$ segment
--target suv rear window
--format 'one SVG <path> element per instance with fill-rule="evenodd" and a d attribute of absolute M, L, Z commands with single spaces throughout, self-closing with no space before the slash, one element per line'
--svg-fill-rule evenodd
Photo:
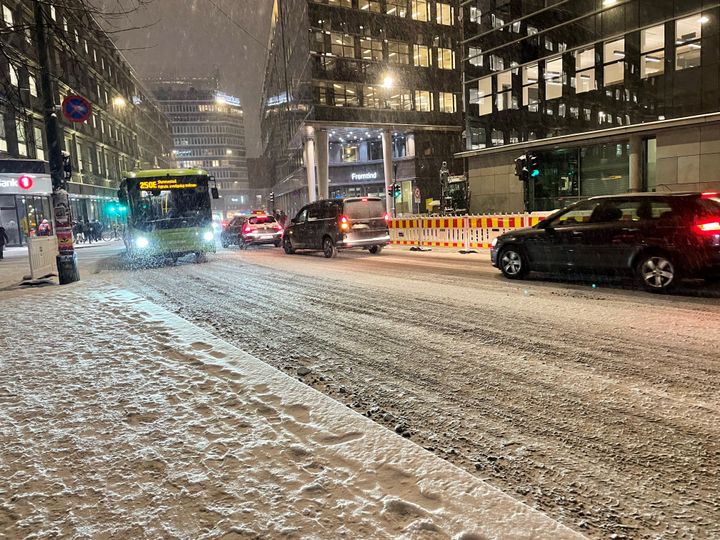
<path fill-rule="evenodd" d="M 253 217 L 249 218 L 248 222 L 251 224 L 256 224 L 273 223 L 277 222 L 273 216 L 256 216 L 258 217 Z"/>
<path fill-rule="evenodd" d="M 698 202 L 700 209 L 700 215 L 705 216 L 712 216 L 710 217 L 720 216 L 720 198 L 713 197 L 709 198 L 701 198 Z"/>
<path fill-rule="evenodd" d="M 385 205 L 383 201 L 378 199 L 369 199 L 367 200 L 359 200 L 345 201 L 344 206 L 344 214 L 351 220 L 384 218 L 385 212 Z"/>

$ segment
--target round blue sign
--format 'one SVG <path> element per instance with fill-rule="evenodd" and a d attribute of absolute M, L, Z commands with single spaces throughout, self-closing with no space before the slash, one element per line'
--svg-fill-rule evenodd
<path fill-rule="evenodd" d="M 90 116 L 92 112 L 92 107 L 90 102 L 84 97 L 75 95 L 69 95 L 63 100 L 62 107 L 64 117 L 72 122 L 85 122 Z"/>

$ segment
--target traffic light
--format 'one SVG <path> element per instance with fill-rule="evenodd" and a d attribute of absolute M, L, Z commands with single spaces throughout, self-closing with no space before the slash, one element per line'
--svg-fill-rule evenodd
<path fill-rule="evenodd" d="M 526 166 L 527 164 L 525 155 L 522 155 L 514 160 L 515 168 L 515 175 L 519 177 L 520 180 L 524 180 L 525 174 L 527 171 Z"/>
<path fill-rule="evenodd" d="M 539 160 L 537 155 L 533 153 L 529 153 L 527 156 L 527 168 L 530 177 L 536 177 L 540 175 L 540 171 Z"/>
<path fill-rule="evenodd" d="M 401 195 L 401 187 L 399 183 L 394 183 L 392 187 L 393 187 L 393 197 L 395 198 L 399 198 Z"/>
<path fill-rule="evenodd" d="M 394 195 L 394 183 L 393 185 L 389 185 L 387 188 L 387 194 L 389 197 L 393 197 Z"/>
<path fill-rule="evenodd" d="M 269 204 L 269 210 L 272 211 L 274 210 L 275 201 L 275 197 L 274 192 L 271 191 L 269 194 L 268 200 Z"/>

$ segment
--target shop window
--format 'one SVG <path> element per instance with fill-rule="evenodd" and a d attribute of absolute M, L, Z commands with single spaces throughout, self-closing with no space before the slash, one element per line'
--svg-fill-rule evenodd
<path fill-rule="evenodd" d="M 359 102 L 355 84 L 351 84 L 333 83 L 334 102 L 334 106 L 355 107 L 359 106 Z"/>
<path fill-rule="evenodd" d="M 413 20 L 424 21 L 429 21 L 429 4 L 428 0 L 411 0 L 411 13 Z"/>
<path fill-rule="evenodd" d="M 389 15 L 395 15 L 401 17 L 406 17 L 408 9 L 408 0 L 386 0 L 387 4 L 386 13 Z"/>
<path fill-rule="evenodd" d="M 7 27 L 12 27 L 14 23 L 13 14 L 9 7 L 5 6 L 2 7 L 3 18 L 4 22 Z"/>
<path fill-rule="evenodd" d="M 394 90 L 388 97 L 386 101 L 388 108 L 396 110 L 412 110 L 412 96 L 410 92 L 400 91 Z"/>
<path fill-rule="evenodd" d="M 359 0 L 359 8 L 362 10 L 377 13 L 381 13 L 381 8 L 379 0 Z"/>
<path fill-rule="evenodd" d="M 331 35 L 331 53 L 337 56 L 355 58 L 354 37 L 349 35 L 333 32 Z"/>
<path fill-rule="evenodd" d="M 537 112 L 540 100 L 539 95 L 539 71 L 538 64 L 536 63 L 522 67 L 523 106 L 527 106 L 531 112 Z"/>
<path fill-rule="evenodd" d="M 436 21 L 438 24 L 449 25 L 453 25 L 454 17 L 454 8 L 449 4 L 442 3 L 438 2 L 436 5 Z"/>
<path fill-rule="evenodd" d="M 439 92 L 439 111 L 446 113 L 453 113 L 457 112 L 456 99 L 456 95 L 451 92 Z"/>
<path fill-rule="evenodd" d="M 0 112 L 0 151 L 4 151 L 7 152 L 8 148 L 5 127 L 5 122 L 4 115 Z"/>
<path fill-rule="evenodd" d="M 478 98 L 479 114 L 480 116 L 490 114 L 492 113 L 492 79 L 491 75 L 483 78 L 478 81 Z"/>
<path fill-rule="evenodd" d="M 559 57 L 545 62 L 545 71 L 544 75 L 545 83 L 545 99 L 548 100 L 554 99 L 562 97 L 563 73 L 562 62 L 562 58 Z"/>
<path fill-rule="evenodd" d="M 22 156 L 27 156 L 27 140 L 26 129 L 25 125 L 22 121 L 18 121 L 16 125 L 17 144 L 18 148 L 18 154 Z"/>
<path fill-rule="evenodd" d="M 681 70 L 700 66 L 701 62 L 701 47 L 702 25 L 709 21 L 709 17 L 698 15 L 677 20 L 675 25 L 676 61 L 675 70 Z"/>
<path fill-rule="evenodd" d="M 432 93 L 428 91 L 416 90 L 415 93 L 415 106 L 417 111 L 428 112 L 432 111 L 434 109 L 433 104 Z"/>
<path fill-rule="evenodd" d="M 483 67 L 483 62 L 482 49 L 475 47 L 469 47 L 469 63 L 474 66 Z"/>
<path fill-rule="evenodd" d="M 430 55 L 430 48 L 424 45 L 419 45 L 415 44 L 413 47 L 413 52 L 414 66 L 427 67 L 431 66 Z"/>
<path fill-rule="evenodd" d="M 36 159 L 43 160 L 45 159 L 45 154 L 44 147 L 43 136 L 41 128 L 34 126 L 33 128 L 35 151 L 35 155 Z"/>
<path fill-rule="evenodd" d="M 497 90 L 496 103 L 497 110 L 501 111 L 513 108 L 512 103 L 512 74 L 510 70 L 496 75 Z"/>
<path fill-rule="evenodd" d="M 388 60 L 391 62 L 401 64 L 410 64 L 409 46 L 407 43 L 394 41 L 390 41 L 388 44 Z"/>
<path fill-rule="evenodd" d="M 18 74 L 17 67 L 12 64 L 8 64 L 10 81 L 11 85 L 17 87 L 19 86 L 19 79 Z"/>
<path fill-rule="evenodd" d="M 360 38 L 360 45 L 363 60 L 382 61 L 383 59 L 383 49 L 381 40 L 376 40 L 369 38 Z"/>
<path fill-rule="evenodd" d="M 660 25 L 640 31 L 641 32 L 641 78 L 647 78 L 662 74 L 664 70 L 665 53 L 664 48 L 665 44 L 664 29 L 664 25 Z"/>
<path fill-rule="evenodd" d="M 595 73 L 595 52 L 593 47 L 575 52 L 575 65 L 576 69 L 575 88 L 576 93 L 582 93 L 594 90 L 597 88 Z"/>
<path fill-rule="evenodd" d="M 624 78 L 625 38 L 609 42 L 606 42 L 603 47 L 603 60 L 604 66 L 603 70 L 604 82 L 604 86 L 608 86 L 623 83 Z"/>
<path fill-rule="evenodd" d="M 438 68 L 443 69 L 455 69 L 455 59 L 454 50 L 447 48 L 437 48 L 437 54 Z"/>

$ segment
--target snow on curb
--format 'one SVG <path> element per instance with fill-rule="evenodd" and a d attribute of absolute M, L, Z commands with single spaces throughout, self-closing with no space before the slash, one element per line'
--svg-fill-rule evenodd
<path fill-rule="evenodd" d="M 0 424 L 0 476 L 9 479 L 9 489 L 0 488 L 0 535 L 63 535 L 174 536 L 182 538 L 257 537 L 339 538 L 450 538 L 469 540 L 492 538 L 582 538 L 576 533 L 337 402 L 160 307 L 125 290 L 84 285 L 40 291 L 0 301 L 0 309 L 10 323 L 8 345 L 0 359 L 0 402 L 9 412 L 9 427 Z M 40 332 L 28 340 L 11 338 L 31 326 L 42 302 L 44 328 L 64 323 L 72 335 L 59 344 Z"/>

